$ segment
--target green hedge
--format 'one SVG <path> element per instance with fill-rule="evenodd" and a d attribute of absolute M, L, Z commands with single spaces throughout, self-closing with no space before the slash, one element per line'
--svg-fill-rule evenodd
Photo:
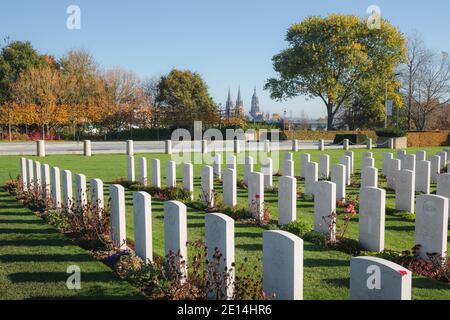
<path fill-rule="evenodd" d="M 399 128 L 385 128 L 376 130 L 377 137 L 387 137 L 391 138 L 404 137 L 406 136 L 406 132 L 403 130 Z"/>

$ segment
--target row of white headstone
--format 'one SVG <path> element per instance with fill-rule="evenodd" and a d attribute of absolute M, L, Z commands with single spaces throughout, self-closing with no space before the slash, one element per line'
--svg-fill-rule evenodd
<path fill-rule="evenodd" d="M 36 156 L 41 157 L 46 157 L 46 149 L 45 140 L 36 140 Z M 92 156 L 92 144 L 91 140 L 83 140 L 83 155 L 88 157 Z M 246 141 L 237 139 L 233 141 L 233 149 L 234 153 L 240 153 Z M 134 155 L 134 140 L 126 140 L 126 154 L 130 156 Z M 164 140 L 165 148 L 164 150 L 165 154 L 173 154 L 172 144 L 172 140 Z M 201 152 L 205 154 L 209 152 L 208 144 L 208 140 L 200 140 Z M 271 152 L 271 140 L 263 140 L 263 148 L 264 152 Z M 299 152 L 299 147 L 300 141 L 295 139 L 292 142 L 292 152 Z M 325 141 L 322 139 L 317 141 L 318 150 L 323 151 L 325 150 Z M 348 151 L 350 147 L 350 142 L 347 138 L 343 142 L 343 148 Z M 372 139 L 368 138 L 367 141 L 367 148 L 372 150 Z"/>
<path fill-rule="evenodd" d="M 267 295 L 276 299 L 290 300 L 295 299 L 303 299 L 303 240 L 297 236 L 285 231 L 273 230 L 263 232 L 263 290 Z M 381 259 L 369 257 L 358 257 L 351 260 L 351 277 L 350 298 L 355 299 L 411 299 L 411 272 L 404 268 L 391 262 Z M 205 244 L 207 248 L 207 261 L 214 261 L 214 255 L 218 250 L 221 254 L 219 263 L 214 263 L 215 270 L 219 277 L 228 277 L 228 280 L 223 282 L 223 296 L 229 298 L 233 296 L 235 273 L 235 247 L 234 220 L 228 216 L 220 213 L 210 213 L 205 216 Z M 176 201 L 167 201 L 164 205 L 164 229 L 165 251 L 166 256 L 175 254 L 176 265 L 185 280 L 188 275 L 187 220 L 187 208 L 183 203 Z M 151 196 L 144 192 L 133 192 L 135 252 L 145 261 L 152 261 L 152 229 Z M 124 188 L 120 185 L 110 185 L 110 192 L 112 221 L 118 221 L 119 225 L 113 225 L 113 238 L 117 245 L 126 247 L 126 239 L 124 193 Z M 215 298 L 214 294 L 210 294 L 210 298 Z"/>
<path fill-rule="evenodd" d="M 263 236 L 263 289 L 265 293 L 273 295 L 278 299 L 303 299 L 303 242 L 299 237 L 283 231 L 264 231 Z M 411 276 L 409 271 L 388 261 L 373 258 L 359 257 L 351 260 L 351 299 L 410 299 Z M 219 250 L 224 258 L 220 265 L 223 271 L 226 265 L 228 270 L 232 270 L 231 265 L 234 261 L 234 222 L 231 218 L 219 213 L 207 215 L 205 221 L 205 241 L 210 261 L 215 249 Z M 184 259 L 184 263 L 179 262 L 179 268 L 187 267 L 187 228 L 186 205 L 176 201 L 167 201 L 164 208 L 165 254 L 179 253 L 178 259 Z M 135 192 L 133 196 L 134 214 L 135 251 L 145 261 L 152 259 L 151 196 L 144 192 Z M 119 185 L 111 185 L 109 189 L 112 226 L 112 238 L 115 244 L 120 247 L 126 247 L 125 189 Z M 28 160 L 23 158 L 21 162 L 21 173 L 24 186 L 34 188 L 45 189 L 46 184 L 42 185 L 39 181 L 39 170 L 32 170 L 41 167 L 37 161 Z M 77 175 L 76 183 L 78 192 L 77 198 L 83 196 L 82 190 L 86 190 L 84 175 Z M 64 170 L 63 189 L 69 190 L 72 184 L 70 171 Z M 233 288 L 232 283 L 224 289 L 226 296 L 231 297 Z M 363 286 L 370 281 L 374 282 L 372 286 Z M 52 183 L 52 190 L 57 190 L 56 185 Z M 52 168 L 52 172 L 59 172 L 58 168 Z M 101 188 L 101 198 L 103 198 L 103 188 Z M 29 176 L 33 183 L 29 183 Z"/>
<path fill-rule="evenodd" d="M 70 210 L 75 206 L 76 209 L 81 209 L 88 204 L 88 197 L 86 181 L 86 176 L 83 174 L 75 174 L 75 199 L 73 195 L 73 183 L 71 170 L 62 170 L 62 176 L 59 167 L 51 167 L 47 164 L 42 164 L 31 159 L 20 158 L 20 172 L 21 182 L 23 190 L 41 194 L 43 198 L 50 200 L 52 207 L 55 209 L 65 208 Z M 104 201 L 103 182 L 99 179 L 90 179 L 90 185 L 92 210 L 97 211 L 104 208 Z"/>

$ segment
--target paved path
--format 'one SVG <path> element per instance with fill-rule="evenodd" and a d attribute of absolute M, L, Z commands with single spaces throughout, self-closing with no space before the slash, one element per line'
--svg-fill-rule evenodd
<path fill-rule="evenodd" d="M 10 143 L 0 143 L 0 155 L 36 155 L 36 142 L 12 142 Z M 66 141 L 64 142 L 46 142 L 46 154 L 83 154 L 83 142 L 74 142 Z M 92 154 L 118 154 L 126 152 L 126 141 L 112 141 L 102 142 L 92 142 Z M 134 149 L 135 153 L 163 153 L 165 150 L 165 141 L 134 141 Z M 198 140 L 196 143 L 192 142 L 181 142 L 173 143 L 173 151 L 181 150 L 188 151 L 192 150 L 198 152 L 201 150 L 201 144 Z M 233 150 L 233 141 L 215 141 L 208 144 L 210 150 L 214 149 L 218 151 Z M 319 143 L 312 141 L 299 141 L 299 150 L 308 150 L 317 149 Z M 292 141 L 280 141 L 278 146 L 274 143 L 271 150 L 291 150 Z M 246 150 L 263 150 L 263 142 L 258 143 L 257 142 L 246 143 Z M 342 145 L 332 145 L 331 141 L 326 141 L 326 148 L 333 149 L 337 149 L 342 148 Z M 352 148 L 365 148 L 365 145 L 353 145 Z"/>

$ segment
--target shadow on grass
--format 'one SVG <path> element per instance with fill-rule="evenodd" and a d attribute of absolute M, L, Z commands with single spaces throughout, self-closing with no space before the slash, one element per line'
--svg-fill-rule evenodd
<path fill-rule="evenodd" d="M 238 244 L 234 246 L 238 249 L 249 251 L 262 251 L 262 244 Z"/>
<path fill-rule="evenodd" d="M 39 283 L 56 282 L 61 282 L 65 283 L 69 275 L 65 272 L 19 272 L 15 273 L 10 273 L 7 277 L 11 282 L 16 283 L 35 282 Z M 117 281 L 117 277 L 110 271 L 84 272 L 81 269 L 81 282 L 102 282 Z"/>
<path fill-rule="evenodd" d="M 0 229 L 0 234 L 50 234 L 48 235 L 55 234 L 60 234 L 54 229 L 49 228 L 41 229 L 34 229 L 16 228 L 3 228 L 5 229 Z"/>
<path fill-rule="evenodd" d="M 350 288 L 350 279 L 348 278 L 337 278 L 333 279 L 324 279 L 323 281 L 333 286 L 338 287 Z"/>
<path fill-rule="evenodd" d="M 61 247 L 67 245 L 72 245 L 71 241 L 59 239 L 12 239 L 10 240 L 0 240 L 0 246 L 11 246 L 28 247 L 26 246 L 35 247 L 48 246 Z"/>
<path fill-rule="evenodd" d="M 417 278 L 413 277 L 412 283 L 412 287 L 414 288 L 429 289 L 439 289 L 450 290 L 450 284 L 428 278 Z"/>
<path fill-rule="evenodd" d="M 347 261 L 335 259 L 304 259 L 304 267 L 349 267 L 349 262 Z"/>
<path fill-rule="evenodd" d="M 0 255 L 0 262 L 88 262 L 93 261 L 91 257 L 85 254 L 6 254 L 4 255 Z"/>

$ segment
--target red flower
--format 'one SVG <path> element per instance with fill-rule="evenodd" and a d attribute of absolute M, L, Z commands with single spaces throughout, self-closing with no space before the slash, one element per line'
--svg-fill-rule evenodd
<path fill-rule="evenodd" d="M 403 276 L 408 274 L 409 273 L 405 270 L 398 270 L 399 273 Z"/>
<path fill-rule="evenodd" d="M 260 199 L 261 195 L 260 197 L 260 194 L 257 194 L 255 195 L 256 199 Z"/>

